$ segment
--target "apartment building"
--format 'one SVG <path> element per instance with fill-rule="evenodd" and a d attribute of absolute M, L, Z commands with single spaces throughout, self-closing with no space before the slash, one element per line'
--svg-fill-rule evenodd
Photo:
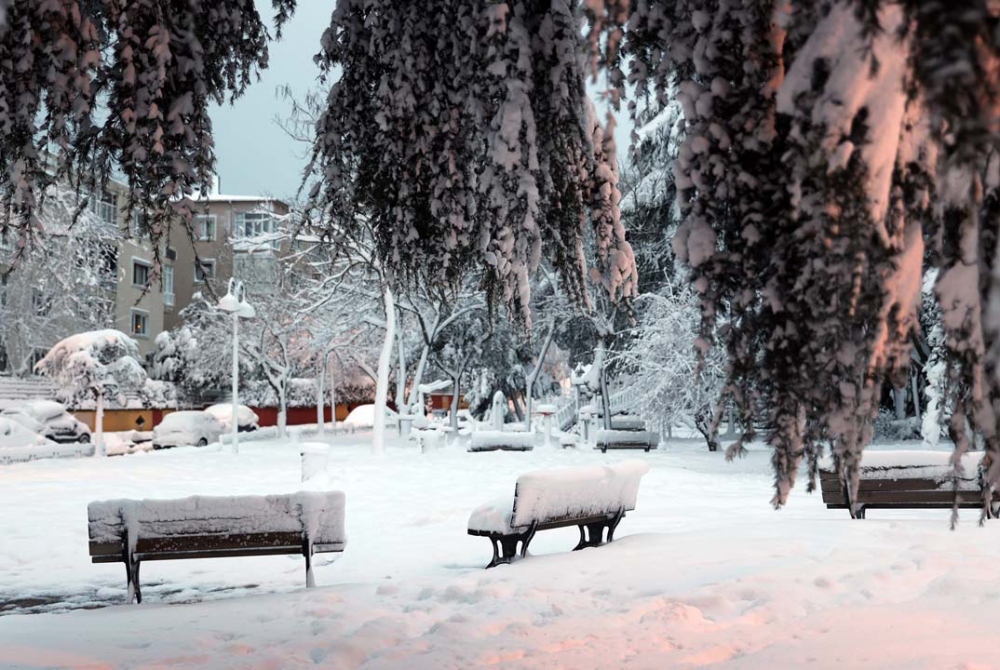
<path fill-rule="evenodd" d="M 245 276 L 247 265 L 273 262 L 277 243 L 268 243 L 268 237 L 277 233 L 281 218 L 289 213 L 289 205 L 281 200 L 258 196 L 226 195 L 214 192 L 199 199 L 202 212 L 193 221 L 193 240 L 182 230 L 172 230 L 169 250 L 169 277 L 165 276 L 165 287 L 170 289 L 164 312 L 164 328 L 171 331 L 183 322 L 181 312 L 199 293 L 215 296 L 224 295 L 229 278 Z"/>

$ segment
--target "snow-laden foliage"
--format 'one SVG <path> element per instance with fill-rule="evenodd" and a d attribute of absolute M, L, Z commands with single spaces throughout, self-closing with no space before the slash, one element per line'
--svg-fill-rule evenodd
<path fill-rule="evenodd" d="M 207 188 L 215 164 L 210 107 L 240 96 L 267 62 L 269 33 L 252 0 L 215 0 L 209 3 L 164 3 L 157 0 L 12 0 L 6 10 L 7 30 L 0 30 L 0 229 L 13 228 L 15 238 L 29 238 L 37 232 L 35 216 L 46 186 L 59 177 L 70 176 L 87 190 L 94 191 L 114 172 L 123 176 L 130 188 L 129 209 L 143 212 L 156 249 L 166 234 L 168 217 L 176 213 L 185 217 L 189 233 L 193 190 Z M 295 0 L 272 0 L 278 30 L 294 8 Z"/>
<path fill-rule="evenodd" d="M 803 456 L 814 466 L 824 444 L 830 445 L 844 477 L 855 487 L 861 451 L 870 440 L 884 382 L 904 388 L 917 321 L 926 240 L 929 261 L 942 269 L 936 281 L 947 361 L 943 406 L 954 407 L 949 430 L 959 455 L 967 446 L 966 422 L 984 435 L 992 482 L 1000 475 L 996 405 L 1000 391 L 988 354 L 1000 339 L 1000 298 L 993 302 L 996 225 L 986 157 L 998 145 L 997 107 L 1000 17 L 986 0 L 966 3 L 960 12 L 948 3 L 829 0 L 818 2 L 715 0 L 680 0 L 673 2 L 641 2 L 631 6 L 620 58 L 609 48 L 601 52 L 609 68 L 626 68 L 642 102 L 650 94 L 656 109 L 675 91 L 684 111 L 683 142 L 674 168 L 682 222 L 674 247 L 702 297 L 702 350 L 716 334 L 729 350 L 729 381 L 724 391 L 739 405 L 747 434 L 729 450 L 738 454 L 758 418 L 768 425 L 776 476 L 775 505 L 784 504 Z"/>
<path fill-rule="evenodd" d="M 698 297 L 690 286 L 682 284 L 676 287 L 668 285 L 660 294 L 643 294 L 636 303 L 640 316 L 636 335 L 620 355 L 627 363 L 627 383 L 638 391 L 637 410 L 649 428 L 666 435 L 674 426 L 690 423 L 703 435 L 710 450 L 715 451 L 717 447 L 715 425 L 719 395 L 726 378 L 724 352 L 715 348 L 704 357 L 700 357 L 694 346 L 700 323 Z"/>
<path fill-rule="evenodd" d="M 140 355 L 137 342 L 120 331 L 110 329 L 76 334 L 58 342 L 36 366 L 37 370 L 57 381 L 59 398 L 66 405 L 74 407 L 97 398 L 115 398 L 120 405 L 125 405 L 125 393 L 131 390 L 138 390 L 146 380 L 146 374 L 139 362 Z"/>
<path fill-rule="evenodd" d="M 339 0 L 323 42 L 320 65 L 337 79 L 330 88 L 327 106 L 319 119 L 311 169 L 319 175 L 310 197 L 318 212 L 350 232 L 362 215 L 372 223 L 378 256 L 396 285 L 415 280 L 454 287 L 471 268 L 486 268 L 484 284 L 494 302 L 502 302 L 527 321 L 531 275 L 547 252 L 578 304 L 586 304 L 585 283 L 589 274 L 582 241 L 587 226 L 597 230 L 598 245 L 595 266 L 601 283 L 615 300 L 631 296 L 634 262 L 617 215 L 618 198 L 613 133 L 596 129 L 583 83 L 587 69 L 585 42 L 580 32 L 581 8 L 574 0 L 496 2 L 492 0 L 432 0 L 415 4 L 388 0 Z"/>

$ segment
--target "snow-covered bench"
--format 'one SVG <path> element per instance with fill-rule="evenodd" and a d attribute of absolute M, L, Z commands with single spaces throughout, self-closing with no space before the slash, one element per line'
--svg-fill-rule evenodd
<path fill-rule="evenodd" d="M 472 434 L 468 452 L 505 451 L 529 451 L 534 449 L 535 432 L 514 431 L 479 430 Z"/>
<path fill-rule="evenodd" d="M 90 503 L 88 507 L 89 527 L 89 551 L 93 563 L 125 562 L 129 591 L 129 602 L 140 602 L 139 569 L 142 561 L 199 558 L 301 554 L 305 557 L 307 586 L 314 586 L 311 559 L 313 553 L 342 552 L 347 544 L 344 526 L 345 496 L 341 491 L 329 492 L 303 492 L 287 495 L 224 497 L 197 496 L 173 500 L 115 500 Z"/>
<path fill-rule="evenodd" d="M 649 431 L 625 430 L 598 430 L 596 438 L 596 448 L 605 454 L 608 449 L 642 449 L 647 452 L 658 447 L 660 437 L 657 433 Z"/>
<path fill-rule="evenodd" d="M 982 508 L 984 504 L 983 478 L 980 468 L 982 452 L 969 453 L 962 458 L 963 474 L 956 480 L 950 452 L 938 451 L 899 450 L 895 451 L 866 451 L 862 458 L 859 487 L 853 506 L 849 489 L 841 483 L 832 458 L 826 458 L 820 463 L 819 472 L 823 501 L 829 509 L 848 509 L 852 518 L 865 519 L 867 509 L 951 509 L 957 504 L 959 508 Z M 994 490 L 987 515 L 996 518 L 1000 497 Z M 959 495 L 956 501 L 956 487 Z"/>
<path fill-rule="evenodd" d="M 637 416 L 625 415 L 619 415 L 617 416 L 612 416 L 611 423 L 612 429 L 618 431 L 646 431 L 646 426 L 645 421 L 641 418 Z"/>
<path fill-rule="evenodd" d="M 611 542 L 616 528 L 627 512 L 634 510 L 640 481 L 650 468 L 644 461 L 630 460 L 607 466 L 593 466 L 527 473 L 517 479 L 513 500 L 505 498 L 481 506 L 471 513 L 468 525 L 468 535 L 488 537 L 493 545 L 493 557 L 487 568 L 510 562 L 517 554 L 517 545 L 521 543 L 520 557 L 524 557 L 535 532 L 574 525 L 579 527 L 580 539 L 574 550 L 604 545 L 604 529 L 608 530 L 606 542 Z"/>

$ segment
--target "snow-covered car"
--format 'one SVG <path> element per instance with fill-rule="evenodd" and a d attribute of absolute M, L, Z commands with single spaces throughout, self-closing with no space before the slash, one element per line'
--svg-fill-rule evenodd
<path fill-rule="evenodd" d="M 55 401 L 40 400 L 28 402 L 19 407 L 4 410 L 0 415 L 12 419 L 32 431 L 38 433 L 55 442 L 62 443 L 89 443 L 91 439 L 91 432 L 88 426 L 69 413 L 64 405 Z"/>
<path fill-rule="evenodd" d="M 255 412 L 245 405 L 239 405 L 237 414 L 238 418 L 238 432 L 250 432 L 258 430 L 259 426 L 259 417 Z M 225 433 L 231 432 L 232 428 L 231 418 L 232 414 L 232 407 L 231 403 L 223 403 L 208 407 L 203 411 L 214 417 L 222 426 Z"/>
<path fill-rule="evenodd" d="M 183 446 L 205 446 L 218 440 L 220 435 L 224 432 L 221 423 L 211 415 L 202 411 L 179 411 L 166 415 L 160 424 L 153 429 L 153 448 L 157 450 L 167 448 Z"/>
<path fill-rule="evenodd" d="M 94 455 L 94 445 L 76 443 L 60 444 L 46 438 L 42 435 L 28 429 L 18 422 L 8 417 L 0 416 L 0 465 L 33 460 L 43 458 L 51 458 Z"/>
<path fill-rule="evenodd" d="M 359 428 L 371 428 L 374 424 L 375 413 L 373 403 L 356 407 L 350 412 L 343 422 L 344 426 Z M 398 414 L 393 409 L 386 407 L 386 427 L 394 427 L 398 425 Z"/>

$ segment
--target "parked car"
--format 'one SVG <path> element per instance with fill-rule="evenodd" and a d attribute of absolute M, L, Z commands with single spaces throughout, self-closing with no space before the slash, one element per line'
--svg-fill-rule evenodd
<path fill-rule="evenodd" d="M 153 429 L 153 450 L 182 446 L 206 446 L 210 443 L 218 440 L 220 435 L 224 432 L 221 424 L 211 415 L 202 411 L 178 411 L 165 416 L 160 424 Z"/>
<path fill-rule="evenodd" d="M 30 461 L 36 459 L 81 456 L 92 456 L 94 452 L 94 445 L 76 443 L 60 444 L 46 438 L 42 435 L 27 428 L 17 421 L 8 417 L 0 416 L 0 465 Z"/>
<path fill-rule="evenodd" d="M 91 443 L 91 432 L 88 426 L 69 413 L 64 405 L 55 401 L 39 400 L 29 402 L 19 407 L 4 410 L 0 415 L 13 420 L 25 427 L 55 442 L 62 443 Z"/>
<path fill-rule="evenodd" d="M 373 404 L 366 404 L 354 408 L 348 415 L 343 422 L 343 426 L 350 426 L 356 428 L 369 428 L 373 427 L 375 414 Z M 387 407 L 386 410 L 386 427 L 396 427 L 398 424 L 398 414 L 393 410 Z"/>
<path fill-rule="evenodd" d="M 238 405 L 238 432 L 250 432 L 258 430 L 259 426 L 259 418 L 257 414 L 247 406 Z M 214 417 L 223 426 L 223 431 L 227 433 L 231 432 L 232 428 L 231 418 L 232 414 L 232 407 L 231 403 L 222 403 L 208 407 L 204 411 Z"/>

